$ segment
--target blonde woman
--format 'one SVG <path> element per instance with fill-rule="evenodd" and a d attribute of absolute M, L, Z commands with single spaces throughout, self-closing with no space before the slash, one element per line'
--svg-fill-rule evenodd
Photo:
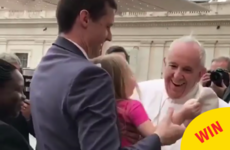
<path fill-rule="evenodd" d="M 140 131 L 141 135 L 146 136 L 153 134 L 155 129 L 148 117 L 142 105 L 139 101 L 128 98 L 132 95 L 133 91 L 137 84 L 132 72 L 128 65 L 128 64 L 120 55 L 114 54 L 110 54 L 108 55 L 101 56 L 92 60 L 94 64 L 99 64 L 102 68 L 106 70 L 111 77 L 113 82 L 115 97 L 117 101 L 118 115 L 119 120 L 122 130 L 125 130 L 126 126 L 131 125 L 133 125 Z M 122 135 L 122 146 L 130 146 L 131 144 L 124 135 L 123 137 Z"/>

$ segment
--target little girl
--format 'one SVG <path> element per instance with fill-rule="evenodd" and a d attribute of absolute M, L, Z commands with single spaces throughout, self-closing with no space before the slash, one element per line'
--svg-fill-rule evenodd
<path fill-rule="evenodd" d="M 117 103 L 117 105 L 118 117 L 121 129 L 125 130 L 127 124 L 135 126 L 140 132 L 142 136 L 147 136 L 154 133 L 154 127 L 150 120 L 149 119 L 147 114 L 141 103 L 142 102 L 128 98 L 132 95 L 133 91 L 137 84 L 132 72 L 129 66 L 125 60 L 125 59 L 120 56 L 121 55 L 114 54 L 110 54 L 108 55 L 100 56 L 100 57 L 93 59 L 93 63 L 97 64 L 107 71 L 110 76 L 111 76 L 113 83 L 115 96 Z M 123 134 L 122 137 L 122 146 L 130 146 L 131 144 Z"/>

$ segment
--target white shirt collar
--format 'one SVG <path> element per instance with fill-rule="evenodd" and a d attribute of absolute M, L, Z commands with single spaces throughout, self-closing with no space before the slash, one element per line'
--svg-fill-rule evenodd
<path fill-rule="evenodd" d="M 79 49 L 88 60 L 89 60 L 88 56 L 82 47 L 76 43 L 62 35 L 60 35 L 72 43 L 79 48 Z"/>

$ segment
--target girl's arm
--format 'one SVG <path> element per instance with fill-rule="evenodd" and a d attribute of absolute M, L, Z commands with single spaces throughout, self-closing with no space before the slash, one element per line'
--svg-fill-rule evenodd
<path fill-rule="evenodd" d="M 131 104 L 133 104 L 128 107 L 130 107 L 129 112 L 129 118 L 133 125 L 134 124 L 138 130 L 141 134 L 141 135 L 145 137 L 150 135 L 154 134 L 155 128 L 153 124 L 150 120 L 142 104 L 138 101 L 133 100 Z"/>
<path fill-rule="evenodd" d="M 155 127 L 149 119 L 147 114 L 142 104 L 138 101 L 133 101 L 131 108 L 129 112 L 129 117 L 132 123 L 136 126 L 140 133 L 144 136 L 152 135 L 154 133 L 155 129 Z M 200 105 L 196 103 L 189 103 L 184 106 L 183 107 L 179 112 L 175 113 L 174 113 L 172 122 L 179 125 L 183 124 L 190 115 L 193 114 L 192 111 L 194 109 L 199 109 L 200 107 Z"/>
<path fill-rule="evenodd" d="M 150 120 L 143 106 L 140 101 L 134 101 L 134 99 L 130 106 L 129 113 L 129 118 L 131 121 L 136 127 L 141 134 L 141 135 L 145 137 L 150 135 L 154 134 L 155 129 L 156 129 L 152 122 Z M 185 111 L 183 108 L 182 110 L 176 113 L 175 112 L 173 118 L 172 122 L 179 125 L 182 124 L 185 120 Z"/>
<path fill-rule="evenodd" d="M 155 128 L 153 124 L 150 120 L 148 120 L 138 126 L 137 128 L 138 130 L 141 134 L 141 135 L 145 137 L 150 135 L 154 134 L 155 130 Z"/>
<path fill-rule="evenodd" d="M 137 127 L 138 131 L 142 134 L 141 135 L 145 137 L 153 134 L 154 133 L 156 128 L 155 127 L 152 122 L 148 119 Z M 184 110 L 182 110 L 176 113 L 174 113 L 172 122 L 175 124 L 176 124 L 180 125 L 184 123 L 185 119 L 184 113 L 185 114 Z"/>
<path fill-rule="evenodd" d="M 144 122 L 137 127 L 137 128 L 141 134 L 141 135 L 145 137 L 153 134 L 154 133 L 156 128 L 155 127 L 151 121 L 149 120 L 148 120 Z M 175 113 L 174 114 L 172 122 L 176 124 L 181 125 L 183 122 L 184 124 L 185 119 L 184 118 L 184 112 L 182 111 Z"/>

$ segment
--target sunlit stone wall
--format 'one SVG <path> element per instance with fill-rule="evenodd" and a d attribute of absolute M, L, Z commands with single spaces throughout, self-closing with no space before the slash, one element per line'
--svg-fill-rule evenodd
<path fill-rule="evenodd" d="M 131 57 L 130 60 L 130 65 L 139 81 L 157 78 L 161 78 L 163 66 L 163 59 L 171 42 L 177 38 L 184 35 L 188 35 L 192 32 L 200 41 L 205 47 L 207 54 L 206 66 L 208 67 L 214 57 L 225 55 L 226 56 L 230 56 L 230 21 L 228 21 L 230 17 L 230 2 L 224 3 L 213 3 L 208 5 L 212 11 L 208 12 L 173 12 L 139 13 L 125 13 L 121 16 L 116 16 L 116 22 L 112 30 L 113 36 L 113 41 L 105 45 L 104 49 L 107 49 L 109 45 L 117 45 L 125 47 Z M 35 68 L 48 49 L 55 40 L 58 32 L 55 17 L 55 11 L 0 11 L 0 52 L 24 53 L 28 53 L 28 67 Z"/>

